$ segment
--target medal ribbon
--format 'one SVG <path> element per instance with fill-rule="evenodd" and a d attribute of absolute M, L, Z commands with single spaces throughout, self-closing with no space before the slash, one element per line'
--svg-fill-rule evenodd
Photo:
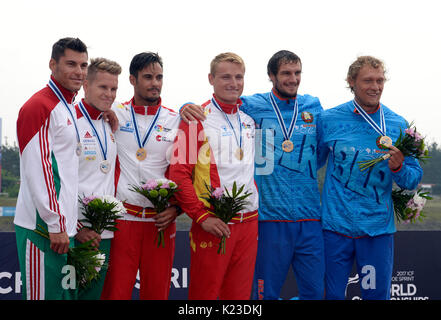
<path fill-rule="evenodd" d="M 101 118 L 103 130 L 104 136 L 104 146 L 98 132 L 95 127 L 91 118 L 86 109 L 81 101 L 79 103 L 79 108 L 89 123 L 99 143 L 100 149 L 104 160 L 107 160 L 107 138 L 105 126 L 103 118 L 102 120 Z"/>
<path fill-rule="evenodd" d="M 52 79 L 50 79 L 48 85 L 52 90 L 57 97 L 63 104 L 65 106 L 71 117 L 74 125 L 77 137 L 77 142 L 80 143 L 80 138 L 78 129 L 76 121 L 76 119 L 74 116 L 70 106 L 67 102 L 63 95 L 55 83 Z"/>
<path fill-rule="evenodd" d="M 375 122 L 358 103 L 357 103 L 354 98 L 353 103 L 353 104 L 355 108 L 364 119 L 367 123 L 368 122 L 375 131 L 382 136 L 386 136 L 386 125 L 383 110 L 380 105 L 380 126 L 378 126 Z"/>
<path fill-rule="evenodd" d="M 271 103 L 276 115 L 277 119 L 282 130 L 283 135 L 285 139 L 286 140 L 290 140 L 291 137 L 293 133 L 298 114 L 298 102 L 296 98 L 295 100 L 294 107 L 293 111 L 294 111 L 292 119 L 289 127 L 287 131 L 282 115 L 279 108 L 276 102 L 272 92 L 269 93 Z"/>
<path fill-rule="evenodd" d="M 221 108 L 215 100 L 216 99 L 212 98 L 211 101 L 214 106 L 223 114 L 226 120 L 233 132 L 236 140 L 236 142 L 240 149 L 241 147 L 242 149 L 242 128 L 240 116 L 239 111 L 237 108 L 237 113 L 239 128 L 239 140 L 238 138 L 235 130 L 227 115 L 226 114 Z"/>
<path fill-rule="evenodd" d="M 141 142 L 138 126 L 135 115 L 134 109 L 131 103 L 130 106 L 131 114 L 134 125 L 135 136 L 138 144 L 139 148 L 143 148 L 148 140 L 159 117 L 160 111 L 161 111 L 161 107 L 160 105 L 146 132 Z"/>

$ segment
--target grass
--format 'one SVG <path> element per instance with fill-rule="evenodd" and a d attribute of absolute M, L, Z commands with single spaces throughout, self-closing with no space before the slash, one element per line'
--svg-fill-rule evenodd
<path fill-rule="evenodd" d="M 424 209 L 425 218 L 421 221 L 415 223 L 405 224 L 397 224 L 397 230 L 402 231 L 441 231 L 441 197 L 437 197 L 432 200 L 428 201 Z M 178 231 L 189 231 L 191 226 L 191 219 L 185 214 L 183 214 L 177 218 L 176 222 Z M 0 232 L 14 232 L 13 217 L 0 217 Z M 15 206 L 16 202 L 16 199 L 10 198 L 0 198 L 0 206 Z"/>

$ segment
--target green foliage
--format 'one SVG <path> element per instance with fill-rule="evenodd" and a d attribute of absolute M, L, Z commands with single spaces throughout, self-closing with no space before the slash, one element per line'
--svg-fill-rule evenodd
<path fill-rule="evenodd" d="M 118 203 L 114 202 L 108 202 L 99 198 L 96 198 L 88 203 L 87 205 L 84 205 L 81 198 L 78 198 L 81 206 L 83 216 L 84 214 L 84 219 L 80 219 L 80 222 L 85 222 L 91 225 L 86 228 L 91 229 L 100 235 L 104 230 L 117 231 L 116 224 L 116 219 L 120 218 L 120 211 L 117 209 Z"/>
<path fill-rule="evenodd" d="M 19 150 L 17 146 L 1 146 L 1 165 L 2 169 L 1 176 L 1 188 L 2 192 L 8 193 L 9 197 L 17 197 L 19 189 L 20 183 L 20 175 L 19 154 Z"/>

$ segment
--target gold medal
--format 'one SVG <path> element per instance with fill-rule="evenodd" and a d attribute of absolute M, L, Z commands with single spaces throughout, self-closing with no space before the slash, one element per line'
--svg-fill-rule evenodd
<path fill-rule="evenodd" d="M 294 147 L 293 142 L 289 140 L 284 140 L 286 141 L 283 141 L 282 145 L 282 149 L 283 151 L 288 153 L 293 151 Z"/>
<path fill-rule="evenodd" d="M 242 160 L 243 159 L 244 153 L 242 149 L 243 148 L 238 148 L 235 153 L 235 157 L 239 160 Z"/>
<path fill-rule="evenodd" d="M 143 161 L 146 158 L 147 154 L 145 149 L 143 148 L 139 148 L 136 153 L 136 157 L 139 161 Z"/>

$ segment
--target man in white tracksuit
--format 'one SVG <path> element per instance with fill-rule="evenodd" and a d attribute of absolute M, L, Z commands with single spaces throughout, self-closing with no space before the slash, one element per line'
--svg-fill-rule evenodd
<path fill-rule="evenodd" d="M 83 87 L 85 94 L 84 99 L 76 105 L 77 122 L 83 150 L 79 158 L 79 182 L 78 191 L 79 197 L 102 196 L 115 196 L 115 169 L 117 150 L 114 136 L 109 125 L 103 118 L 103 112 L 109 110 L 116 97 L 118 85 L 118 76 L 121 72 L 121 66 L 115 62 L 102 58 L 97 58 L 91 60 Z M 113 231 L 104 230 L 102 234 L 98 234 L 94 231 L 88 228 L 86 223 L 78 222 L 78 232 L 75 237 L 77 242 L 83 243 L 92 239 L 95 246 L 106 255 L 105 265 L 107 265 L 110 252 L 110 245 Z M 78 298 L 82 300 L 99 300 L 107 270 L 104 266 L 100 271 L 100 277 L 97 282 L 93 282 L 89 288 L 79 290 Z M 78 219 L 84 219 L 80 204 Z"/>

